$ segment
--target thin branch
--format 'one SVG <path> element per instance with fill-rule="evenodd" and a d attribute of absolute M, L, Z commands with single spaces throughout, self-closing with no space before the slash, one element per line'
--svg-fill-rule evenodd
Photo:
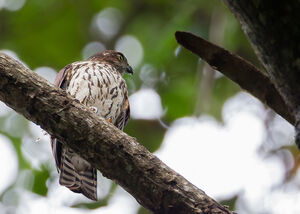
<path fill-rule="evenodd" d="M 204 112 L 208 112 L 211 106 L 212 89 L 213 89 L 215 82 L 215 77 L 216 71 L 210 66 L 206 63 L 205 62 L 203 67 L 201 65 L 202 75 L 200 86 L 198 90 L 198 96 L 196 102 L 196 107 L 195 111 L 197 116 Z M 224 37 L 224 15 L 222 11 L 219 7 L 216 7 L 212 13 L 209 28 L 209 40 L 217 44 L 222 44 Z M 197 73 L 201 72 L 199 68 L 198 69 Z M 200 75 L 198 74 L 197 76 L 199 80 Z"/>
<path fill-rule="evenodd" d="M 183 32 L 177 31 L 175 34 L 177 41 L 181 45 L 199 56 L 211 66 L 215 69 L 221 72 L 245 90 L 250 93 L 264 103 L 292 124 L 295 122 L 295 118 L 284 101 L 284 100 L 273 84 L 268 76 L 253 65 L 249 62 L 242 58 L 222 48 L 188 32 Z"/>
<path fill-rule="evenodd" d="M 60 89 L 55 88 L 43 79 L 11 58 L 0 52 L 0 99 L 13 109 L 40 126 L 49 133 L 57 138 L 95 166 L 106 177 L 113 180 L 134 196 L 140 204 L 154 213 L 200 213 L 227 214 L 232 213 L 229 209 L 219 204 L 166 165 L 140 145 L 135 138 L 129 136 L 97 116 L 87 108 Z"/>

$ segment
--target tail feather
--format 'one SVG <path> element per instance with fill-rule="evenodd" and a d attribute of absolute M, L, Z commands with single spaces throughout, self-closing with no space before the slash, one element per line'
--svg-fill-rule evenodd
<path fill-rule="evenodd" d="M 92 200 L 97 200 L 97 173 L 95 168 L 94 168 L 84 160 L 82 159 L 74 153 L 70 152 L 70 150 L 63 151 L 61 169 L 59 183 L 64 186 L 65 186 L 75 193 L 81 193 L 87 197 Z M 85 161 L 84 163 L 84 167 L 78 168 L 78 166 L 73 166 L 76 164 L 80 165 L 80 160 Z M 70 160 L 73 160 L 74 154 L 77 162 L 73 164 L 74 163 Z"/>
<path fill-rule="evenodd" d="M 81 184 L 82 182 L 81 189 L 82 193 L 89 198 L 93 200 L 97 200 L 97 173 L 95 168 L 90 168 L 92 169 L 88 172 L 92 175 L 86 175 L 86 173 L 80 173 L 81 179 Z"/>

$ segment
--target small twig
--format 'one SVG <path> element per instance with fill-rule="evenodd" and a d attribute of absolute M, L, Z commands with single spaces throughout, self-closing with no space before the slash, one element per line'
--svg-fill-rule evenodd
<path fill-rule="evenodd" d="M 215 84 L 215 77 L 216 71 L 210 66 L 206 63 L 205 64 L 201 66 L 199 61 L 199 64 L 197 70 L 197 80 L 200 84 L 198 87 L 195 112 L 196 116 L 200 116 L 201 112 L 202 113 L 208 112 L 211 108 L 212 90 Z M 209 32 L 209 40 L 217 44 L 222 44 L 223 39 L 224 35 L 224 16 L 222 12 L 219 7 L 216 7 L 213 12 L 211 16 Z M 201 72 L 202 76 L 201 77 L 201 79 L 199 73 Z"/>

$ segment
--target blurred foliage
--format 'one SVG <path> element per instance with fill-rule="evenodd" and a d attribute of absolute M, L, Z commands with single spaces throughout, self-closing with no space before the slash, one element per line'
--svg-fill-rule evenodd
<path fill-rule="evenodd" d="M 133 120 L 126 126 L 124 131 L 130 135 L 135 137 L 138 141 L 138 142 L 142 142 L 145 147 L 151 152 L 153 152 L 157 150 L 160 146 L 164 136 L 165 130 L 165 129 L 160 123 L 158 120 Z"/>
<path fill-rule="evenodd" d="M 19 169 L 21 170 L 26 169 L 30 169 L 31 167 L 30 163 L 28 163 L 25 159 L 21 149 L 21 138 L 14 137 L 5 132 L 0 131 L 0 135 L 1 134 L 7 137 L 11 140 L 16 152 L 18 156 L 18 161 Z"/>
<path fill-rule="evenodd" d="M 138 214 L 150 214 L 150 212 L 146 209 L 144 207 L 140 207 L 139 211 L 138 209 Z"/>
<path fill-rule="evenodd" d="M 233 196 L 232 198 L 225 200 L 221 201 L 220 203 L 225 206 L 228 207 L 229 207 L 230 210 L 236 210 L 235 204 L 238 198 L 238 196 Z"/>
<path fill-rule="evenodd" d="M 182 1 L 178 0 L 101 0 L 80 1 L 76 0 L 28 0 L 20 10 L 16 11 L 0 10 L 0 49 L 7 49 L 13 51 L 32 69 L 42 66 L 48 66 L 58 70 L 71 62 L 82 59 L 82 51 L 86 44 L 92 41 L 99 41 L 108 48 L 114 48 L 116 42 L 122 35 L 132 35 L 141 43 L 143 50 L 143 60 L 135 70 L 132 84 L 136 90 L 147 86 L 140 78 L 141 68 L 146 64 L 153 66 L 158 73 L 158 77 L 152 86 L 161 97 L 163 107 L 166 111 L 162 120 L 168 124 L 181 117 L 194 115 L 198 91 L 199 77 L 203 76 L 197 73 L 198 57 L 187 51 L 178 47 L 174 37 L 175 30 L 182 30 L 189 31 L 208 39 L 210 30 L 213 27 L 210 22 L 212 12 L 221 15 L 220 19 L 224 21 L 223 46 L 228 49 L 241 55 L 257 64 L 255 56 L 250 46 L 233 16 L 223 4 L 218 0 L 207 1 L 191 0 Z M 131 120 L 125 131 L 134 136 L 151 151 L 155 151 L 160 147 L 166 130 L 157 121 L 143 120 Z M 17 152 L 19 163 L 19 170 L 30 170 L 34 179 L 31 191 L 43 196 L 47 195 L 46 181 L 51 173 L 45 166 L 38 169 L 34 168 L 24 158 L 21 147 L 22 136 L 15 137 L 4 131 L 0 131 L 0 133 L 10 138 Z M 108 39 L 93 30 L 92 23 L 95 16 L 104 9 L 109 7 L 119 9 L 123 15 L 118 32 Z M 223 76 L 215 80 L 215 86 L 211 88 L 212 92 L 211 107 L 207 113 L 221 120 L 221 109 L 226 100 L 240 90 L 239 87 Z M 80 203 L 77 207 L 95 208 L 107 204 L 114 189 L 111 190 L 107 197 L 98 203 L 88 205 Z M 1 124 L 5 123 L 8 118 L 4 117 L 0 119 Z M 24 128 L 23 124 L 14 124 L 19 127 Z M 140 209 L 139 213 L 148 213 Z M 132 77 L 126 77 L 127 81 Z M 4 130 L 2 124 L 0 130 Z"/>
<path fill-rule="evenodd" d="M 34 182 L 33 184 L 32 191 L 37 194 L 44 196 L 46 196 L 48 189 L 46 185 L 46 183 L 50 175 L 48 170 L 43 166 L 41 170 L 32 170 L 34 178 Z"/>

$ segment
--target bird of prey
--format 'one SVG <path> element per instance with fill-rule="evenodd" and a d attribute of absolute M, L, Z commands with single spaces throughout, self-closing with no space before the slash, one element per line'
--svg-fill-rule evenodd
<path fill-rule="evenodd" d="M 67 92 L 80 102 L 87 106 L 99 116 L 104 118 L 109 122 L 113 124 L 118 128 L 122 130 L 128 121 L 130 114 L 127 87 L 126 83 L 122 76 L 123 72 L 133 74 L 133 70 L 122 53 L 112 50 L 106 50 L 92 56 L 85 61 L 80 61 L 72 63 L 63 68 L 57 75 L 54 84 Z M 96 169 L 88 162 L 79 156 L 71 149 L 64 145 L 52 136 L 51 139 L 51 145 L 58 172 L 60 173 L 59 183 L 74 192 L 81 193 L 90 199 L 97 200 L 97 178 Z"/>

